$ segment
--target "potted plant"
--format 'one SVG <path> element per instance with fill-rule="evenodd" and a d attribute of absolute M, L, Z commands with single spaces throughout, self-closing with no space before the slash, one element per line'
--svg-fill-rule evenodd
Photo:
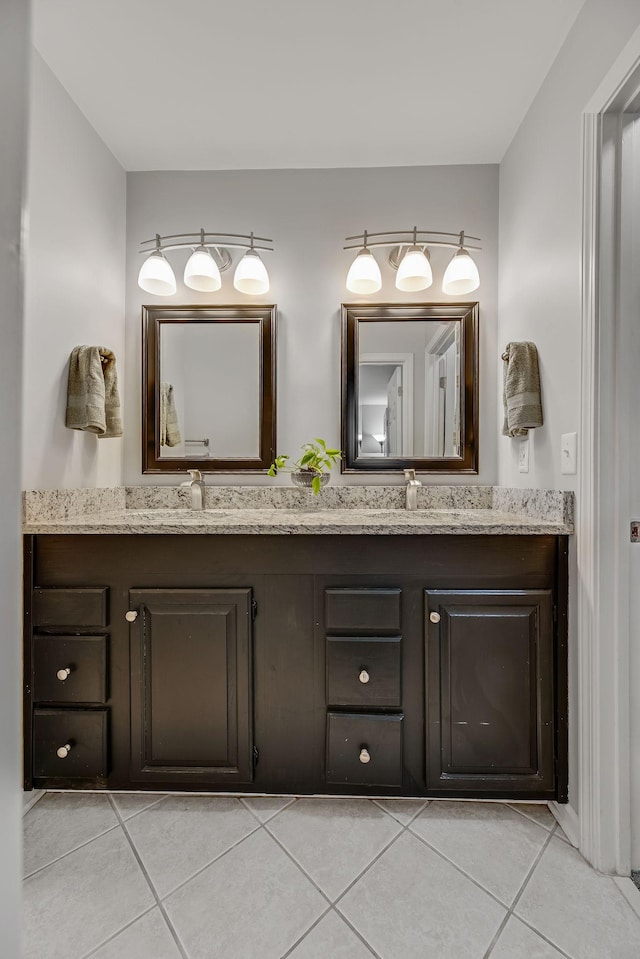
<path fill-rule="evenodd" d="M 314 442 L 302 444 L 302 454 L 299 459 L 289 465 L 287 461 L 291 458 L 287 455 L 277 456 L 268 471 L 268 476 L 275 476 L 279 472 L 290 472 L 294 484 L 301 488 L 311 489 L 314 495 L 318 495 L 322 487 L 326 485 L 330 477 L 330 470 L 342 456 L 342 450 L 328 448 L 324 440 L 317 437 Z"/>

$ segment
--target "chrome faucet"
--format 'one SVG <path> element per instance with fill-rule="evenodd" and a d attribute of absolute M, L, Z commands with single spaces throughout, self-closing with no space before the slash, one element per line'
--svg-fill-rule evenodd
<path fill-rule="evenodd" d="M 204 481 L 201 472 L 196 469 L 189 469 L 188 472 L 191 478 L 180 485 L 191 490 L 191 508 L 195 510 L 202 510 L 204 507 Z"/>
<path fill-rule="evenodd" d="M 415 469 L 405 469 L 403 472 L 407 481 L 406 490 L 406 510 L 417 510 L 418 506 L 417 496 L 418 488 L 422 486 L 422 483 L 416 479 L 415 473 Z"/>

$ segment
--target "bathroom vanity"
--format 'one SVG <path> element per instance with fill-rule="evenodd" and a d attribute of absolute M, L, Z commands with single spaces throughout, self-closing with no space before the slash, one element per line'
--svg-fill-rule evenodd
<path fill-rule="evenodd" d="M 555 799 L 567 799 L 567 681 L 566 648 L 568 515 L 543 518 L 521 506 L 519 513 L 494 508 L 438 509 L 282 509 L 134 509 L 137 494 L 131 494 L 128 509 L 26 520 L 25 534 L 25 778 L 27 787 L 232 791 L 236 792 Z"/>

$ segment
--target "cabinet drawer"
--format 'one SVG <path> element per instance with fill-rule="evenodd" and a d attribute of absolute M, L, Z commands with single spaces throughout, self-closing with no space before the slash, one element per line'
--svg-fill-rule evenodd
<path fill-rule="evenodd" d="M 325 593 L 326 609 L 326 627 L 328 631 L 344 630 L 374 633 L 397 633 L 400 629 L 401 589 L 327 589 Z"/>
<path fill-rule="evenodd" d="M 80 587 L 76 588 L 34 588 L 34 627 L 67 627 L 102 628 L 108 626 L 108 587 Z"/>
<path fill-rule="evenodd" d="M 378 707 L 401 707 L 401 636 L 385 638 L 327 637 L 327 698 L 329 706 Z"/>
<path fill-rule="evenodd" d="M 68 703 L 105 703 L 107 698 L 107 636 L 65 636 L 35 635 L 33 639 L 33 685 L 35 702 Z"/>
<path fill-rule="evenodd" d="M 35 709 L 34 714 L 34 778 L 82 779 L 93 780 L 108 776 L 108 709 L 88 710 L 66 708 L 68 709 Z M 57 750 L 70 747 L 67 756 L 59 756 Z"/>
<path fill-rule="evenodd" d="M 328 715 L 327 777 L 328 783 L 379 786 L 402 786 L 402 732 L 403 718 L 402 714 L 388 716 L 378 715 L 349 715 L 330 711 Z"/>

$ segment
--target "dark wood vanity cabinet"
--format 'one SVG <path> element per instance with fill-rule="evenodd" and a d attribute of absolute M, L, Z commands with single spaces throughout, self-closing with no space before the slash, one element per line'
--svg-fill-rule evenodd
<path fill-rule="evenodd" d="M 427 709 L 427 783 L 431 792 L 465 789 L 480 794 L 499 790 L 537 793 L 554 788 L 554 662 L 553 595 L 551 590 L 433 591 L 426 591 L 426 638 L 425 681 Z"/>
<path fill-rule="evenodd" d="M 25 539 L 25 779 L 27 786 L 227 790 L 246 792 L 566 799 L 566 629 L 567 539 L 553 536 L 161 535 L 39 535 Z"/>
<path fill-rule="evenodd" d="M 128 614 L 132 620 L 130 639 L 131 669 L 131 782 L 198 784 L 251 782 L 253 770 L 253 726 L 251 633 L 252 599 L 251 588 L 237 589 L 159 589 L 130 591 Z"/>

